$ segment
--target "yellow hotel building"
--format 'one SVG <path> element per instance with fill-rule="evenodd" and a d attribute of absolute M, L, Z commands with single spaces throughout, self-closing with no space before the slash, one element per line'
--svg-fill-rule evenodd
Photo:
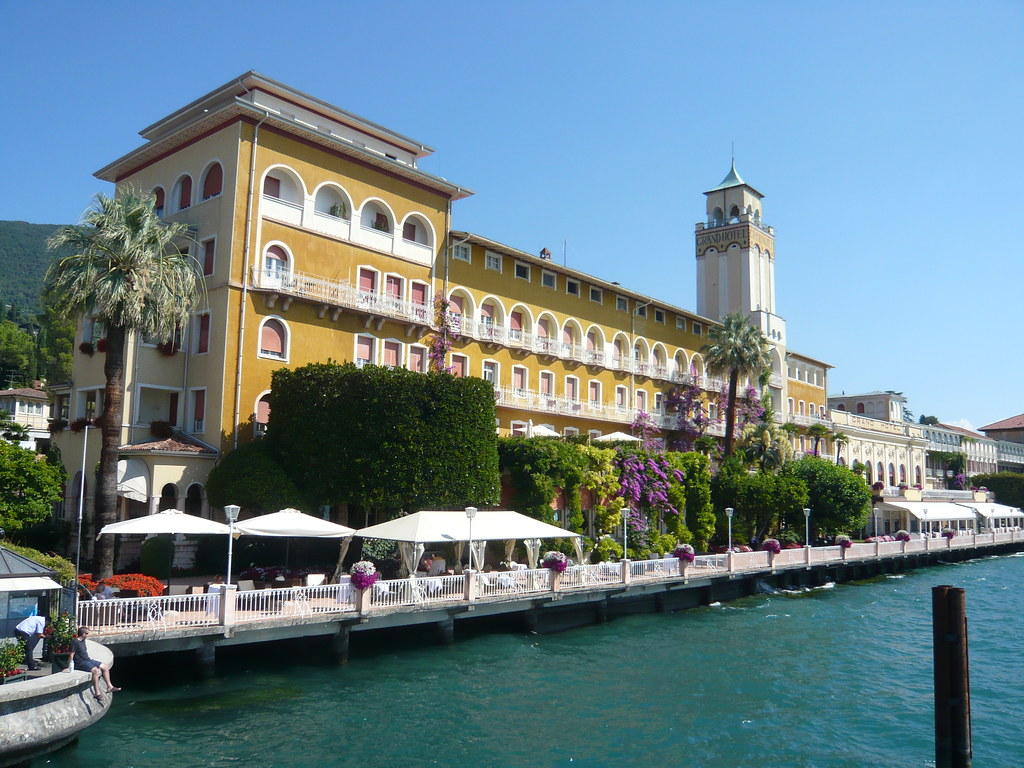
<path fill-rule="evenodd" d="M 788 351 L 785 324 L 774 307 L 774 231 L 762 222 L 761 195 L 731 171 L 722 184 L 707 193 L 707 219 L 697 226 L 698 312 L 687 310 L 555 263 L 548 254 L 531 254 L 452 227 L 452 204 L 473 192 L 417 168 L 431 148 L 251 71 L 141 131 L 145 144 L 96 172 L 99 179 L 154 192 L 161 216 L 190 226 L 189 248 L 206 274 L 206 304 L 172 346 L 136 336 L 128 347 L 121 474 L 122 518 L 171 507 L 209 516 L 204 480 L 221 455 L 264 432 L 269 412 L 266 400 L 273 370 L 330 359 L 427 370 L 436 294 L 446 296 L 457 337 L 446 362 L 453 374 L 481 377 L 495 383 L 499 434 L 524 434 L 543 426 L 562 434 L 602 434 L 628 430 L 638 411 L 647 411 L 671 439 L 664 399 L 673 386 L 694 380 L 710 393 L 711 409 L 723 382 L 707 377 L 700 351 L 709 327 L 729 311 L 744 311 L 763 329 L 772 346 L 771 394 L 779 416 L 806 426 L 825 417 L 827 363 Z M 73 384 L 58 392 L 58 413 L 71 420 L 93 416 L 102 408 L 102 328 L 86 320 L 78 330 Z M 66 506 L 70 517 L 78 506 L 79 467 L 98 461 L 98 436 L 68 430 L 56 435 L 71 476 Z M 153 434 L 152 422 L 170 422 L 171 436 Z M 310 436 L 315 439 L 316 415 L 310 414 Z"/>

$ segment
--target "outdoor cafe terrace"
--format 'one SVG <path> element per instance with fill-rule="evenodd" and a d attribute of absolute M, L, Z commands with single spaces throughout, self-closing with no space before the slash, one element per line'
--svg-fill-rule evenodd
<path fill-rule="evenodd" d="M 1006 531 L 907 541 L 879 541 L 842 546 L 808 547 L 783 550 L 776 555 L 767 551 L 698 555 L 692 563 L 672 556 L 646 560 L 568 566 L 563 573 L 545 568 L 531 569 L 519 564 L 514 570 L 402 578 L 378 581 L 365 590 L 356 589 L 345 576 L 342 583 L 282 588 L 254 589 L 251 581 L 210 593 L 78 601 L 78 623 L 92 627 L 94 639 L 117 641 L 120 637 L 151 638 L 183 630 L 219 627 L 244 630 L 321 620 L 330 621 L 347 616 L 361 619 L 390 613 L 485 603 L 509 602 L 552 593 L 622 590 L 624 586 L 688 581 L 741 574 L 771 573 L 782 570 L 886 559 L 945 550 L 976 550 L 1024 542 L 1024 530 Z"/>

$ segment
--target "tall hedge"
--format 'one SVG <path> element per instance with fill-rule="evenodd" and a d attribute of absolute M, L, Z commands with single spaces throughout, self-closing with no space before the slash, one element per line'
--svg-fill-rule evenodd
<path fill-rule="evenodd" d="M 422 374 L 400 369 L 327 362 L 292 369 L 279 369 L 273 373 L 267 441 L 301 494 L 315 504 L 347 502 L 386 511 L 495 505 L 499 498 L 499 484 L 494 386 L 479 378 L 458 378 L 446 373 Z"/>
<path fill-rule="evenodd" d="M 1001 472 L 994 474 L 982 474 L 973 476 L 971 480 L 972 486 L 985 487 L 994 493 L 996 502 L 1017 507 L 1024 507 L 1024 474 L 1012 472 Z"/>

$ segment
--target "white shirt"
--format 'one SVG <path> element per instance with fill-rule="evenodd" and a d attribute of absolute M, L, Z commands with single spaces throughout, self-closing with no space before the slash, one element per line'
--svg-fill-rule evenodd
<path fill-rule="evenodd" d="M 28 617 L 17 625 L 16 629 L 28 635 L 38 634 L 42 634 L 45 627 L 45 617 L 38 615 Z"/>

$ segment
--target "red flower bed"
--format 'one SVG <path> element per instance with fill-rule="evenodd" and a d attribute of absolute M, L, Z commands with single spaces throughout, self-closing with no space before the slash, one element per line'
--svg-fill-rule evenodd
<path fill-rule="evenodd" d="M 153 577 L 138 573 L 128 574 L 117 574 L 106 579 L 94 581 L 91 574 L 79 574 L 79 582 L 94 592 L 102 585 L 108 585 L 116 590 L 130 590 L 137 591 L 140 596 L 150 597 L 162 595 L 165 587 L 161 581 Z"/>

